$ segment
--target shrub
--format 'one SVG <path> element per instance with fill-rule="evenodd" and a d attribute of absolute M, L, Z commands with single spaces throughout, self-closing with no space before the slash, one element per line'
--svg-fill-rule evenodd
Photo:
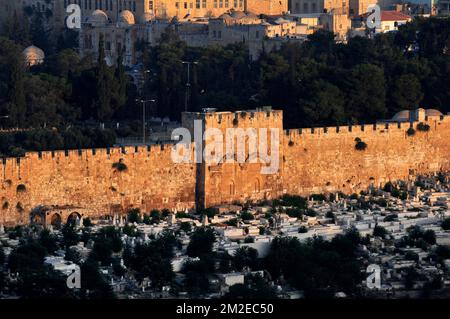
<path fill-rule="evenodd" d="M 396 214 L 393 214 L 386 216 L 383 221 L 385 222 L 396 221 L 398 219 L 398 215 Z"/>
<path fill-rule="evenodd" d="M 244 242 L 245 243 L 254 243 L 255 240 L 254 237 L 248 236 L 250 237 L 245 237 Z"/>
<path fill-rule="evenodd" d="M 391 191 L 395 188 L 393 184 L 391 183 L 393 182 L 388 181 L 390 182 L 388 182 L 384 185 L 383 190 L 386 192 L 393 192 Z"/>
<path fill-rule="evenodd" d="M 299 226 L 298 233 L 307 233 L 308 231 L 308 230 L 306 226 L 301 226 L 300 228 Z"/>
<path fill-rule="evenodd" d="M 311 196 L 312 200 L 317 201 L 326 201 L 327 199 L 325 195 L 323 194 L 312 194 Z"/>
<path fill-rule="evenodd" d="M 118 162 L 114 163 L 113 162 L 112 167 L 115 169 L 120 172 L 128 170 L 127 169 L 127 165 L 121 161 Z"/>
<path fill-rule="evenodd" d="M 253 214 L 250 213 L 246 211 L 243 211 L 240 215 L 241 219 L 245 221 L 246 220 L 253 220 L 254 218 Z"/>
<path fill-rule="evenodd" d="M 89 227 L 93 226 L 91 219 L 88 217 L 86 218 L 84 218 L 83 221 L 83 226 L 85 227 Z"/>
<path fill-rule="evenodd" d="M 376 225 L 373 230 L 373 236 L 380 237 L 384 239 L 386 236 L 388 232 L 387 231 L 384 227 Z"/>
<path fill-rule="evenodd" d="M 285 211 L 286 214 L 290 217 L 297 218 L 301 218 L 303 215 L 303 210 L 296 208 L 287 208 Z"/>
<path fill-rule="evenodd" d="M 139 209 L 137 208 L 133 208 L 135 209 L 131 209 L 128 213 L 128 222 L 131 223 L 141 223 L 142 219 L 141 218 L 141 214 Z"/>
<path fill-rule="evenodd" d="M 190 223 L 188 222 L 182 222 L 180 225 L 180 230 L 185 231 L 183 232 L 189 233 L 192 229 L 192 227 Z"/>
<path fill-rule="evenodd" d="M 424 132 L 426 132 L 430 130 L 430 126 L 429 125 L 422 122 L 420 122 L 417 126 L 417 130 Z"/>
<path fill-rule="evenodd" d="M 412 136 L 415 135 L 415 129 L 411 127 L 406 131 L 408 132 L 406 132 L 408 136 Z"/>
<path fill-rule="evenodd" d="M 444 230 L 450 230 L 450 218 L 446 218 L 442 223 L 441 226 Z"/>
<path fill-rule="evenodd" d="M 363 151 L 367 148 L 367 144 L 366 143 L 362 141 L 358 141 L 355 145 L 355 149 L 359 151 Z"/>
<path fill-rule="evenodd" d="M 302 209 L 306 209 L 307 207 L 307 202 L 306 198 L 297 195 L 293 195 L 285 194 L 280 199 L 280 203 L 285 206 L 291 206 L 296 207 Z"/>

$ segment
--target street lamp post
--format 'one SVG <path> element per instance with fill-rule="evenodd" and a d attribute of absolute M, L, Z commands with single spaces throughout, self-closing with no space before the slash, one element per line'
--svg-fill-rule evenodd
<path fill-rule="evenodd" d="M 188 110 L 188 106 L 190 95 L 190 89 L 191 85 L 190 80 L 190 75 L 191 63 L 192 65 L 196 65 L 199 63 L 196 61 L 182 61 L 182 64 L 187 64 L 187 80 L 186 87 L 185 106 L 185 112 L 189 111 Z"/>
<path fill-rule="evenodd" d="M 142 122 L 143 120 L 143 144 L 147 143 L 146 142 L 146 103 L 149 102 L 153 103 L 157 101 L 154 99 L 150 99 L 146 100 L 142 99 L 137 99 L 136 102 L 138 102 L 142 103 L 143 111 L 142 110 L 143 117 Z"/>

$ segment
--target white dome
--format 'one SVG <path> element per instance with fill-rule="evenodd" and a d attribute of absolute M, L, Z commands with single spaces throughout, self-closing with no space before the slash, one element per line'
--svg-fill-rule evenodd
<path fill-rule="evenodd" d="M 26 61 L 27 65 L 31 66 L 43 63 L 45 59 L 45 55 L 44 51 L 37 47 L 32 45 L 32 46 L 27 47 L 23 52 L 24 57 Z"/>
<path fill-rule="evenodd" d="M 134 15 L 131 11 L 127 10 L 125 10 L 121 12 L 119 16 L 119 23 L 125 25 L 125 26 L 130 25 L 134 25 L 135 23 L 135 19 Z"/>
<path fill-rule="evenodd" d="M 409 121 L 410 119 L 410 111 L 408 110 L 404 110 L 397 113 L 392 117 L 392 121 Z"/>
<path fill-rule="evenodd" d="M 433 117 L 431 116 L 438 117 L 443 116 L 442 112 L 438 111 L 440 110 L 432 109 L 426 109 L 425 112 L 426 116 Z"/>
<path fill-rule="evenodd" d="M 106 13 L 104 11 L 100 10 L 95 10 L 88 19 L 88 23 L 89 23 L 94 26 L 103 26 L 107 24 L 108 22 L 108 17 Z"/>

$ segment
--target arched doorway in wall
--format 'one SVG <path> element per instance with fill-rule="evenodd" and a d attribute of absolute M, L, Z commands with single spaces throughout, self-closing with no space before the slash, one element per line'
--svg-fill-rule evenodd
<path fill-rule="evenodd" d="M 62 218 L 60 214 L 56 213 L 52 214 L 50 220 L 50 225 L 56 228 L 60 228 L 62 223 Z"/>
<path fill-rule="evenodd" d="M 74 224 L 76 226 L 80 226 L 81 218 L 82 216 L 77 212 L 72 212 L 67 218 L 67 223 Z"/>

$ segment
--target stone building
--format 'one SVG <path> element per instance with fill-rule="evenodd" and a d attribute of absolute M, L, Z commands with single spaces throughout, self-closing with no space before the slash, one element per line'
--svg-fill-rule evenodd
<path fill-rule="evenodd" d="M 349 11 L 350 15 L 354 16 L 358 16 L 368 12 L 368 7 L 372 5 L 379 4 L 379 0 L 350 0 L 349 3 Z"/>
<path fill-rule="evenodd" d="M 104 37 L 105 53 L 108 64 L 114 64 L 117 60 L 119 48 L 125 49 L 124 64 L 131 67 L 139 60 L 136 43 L 144 42 L 152 46 L 157 44 L 163 32 L 168 28 L 172 28 L 187 45 L 193 47 L 205 47 L 211 45 L 226 45 L 234 43 L 244 43 L 248 46 L 251 59 L 257 59 L 263 50 L 270 51 L 281 46 L 283 43 L 291 41 L 303 42 L 308 34 L 312 32 L 306 25 L 299 22 L 295 18 L 287 16 L 268 16 L 264 19 L 253 13 L 238 11 L 232 11 L 217 18 L 201 19 L 190 21 L 170 21 L 166 19 L 154 19 L 145 24 L 136 23 L 132 12 L 127 10 L 122 12 L 117 23 L 110 23 L 105 13 L 97 9 L 83 24 L 80 36 L 80 51 L 83 56 L 92 56 L 93 60 L 97 58 L 100 37 Z"/>
<path fill-rule="evenodd" d="M 333 10 L 338 10 L 342 13 L 348 12 L 349 5 L 348 0 L 291 0 L 290 5 L 290 13 L 295 14 L 325 13 L 329 12 Z"/>
<path fill-rule="evenodd" d="M 51 10 L 54 15 L 58 17 L 60 21 L 64 21 L 66 7 L 71 4 L 77 4 L 81 7 L 82 18 L 85 22 L 89 19 L 93 12 L 97 10 L 103 11 L 111 22 L 115 23 L 120 20 L 120 14 L 125 10 L 132 12 L 136 18 L 136 23 L 144 23 L 153 18 L 165 18 L 170 19 L 174 17 L 181 19 L 218 16 L 230 10 L 249 11 L 270 15 L 284 13 L 288 11 L 288 0 L 50 0 L 46 1 L 42 0 L 24 0 L 20 2 L 25 7 L 45 8 Z M 11 3 L 19 1 L 16 0 L 4 0 Z"/>
<path fill-rule="evenodd" d="M 123 56 L 123 64 L 127 66 L 131 66 L 135 64 L 137 60 L 136 45 L 137 41 L 145 36 L 145 25 L 141 24 L 136 24 L 134 15 L 130 10 L 121 11 L 116 24 L 110 23 L 107 14 L 100 10 L 95 10 L 88 19 L 83 22 L 79 38 L 80 44 L 79 44 L 81 56 L 92 56 L 92 59 L 96 59 L 98 54 L 100 39 L 103 39 L 107 65 L 112 65 L 116 63 L 121 49 Z"/>
<path fill-rule="evenodd" d="M 335 40 L 343 42 L 347 40 L 348 34 L 351 28 L 351 20 L 348 15 L 349 14 L 335 12 L 332 9 L 330 12 L 324 13 L 320 15 L 320 23 L 324 29 L 334 33 L 336 36 Z"/>

